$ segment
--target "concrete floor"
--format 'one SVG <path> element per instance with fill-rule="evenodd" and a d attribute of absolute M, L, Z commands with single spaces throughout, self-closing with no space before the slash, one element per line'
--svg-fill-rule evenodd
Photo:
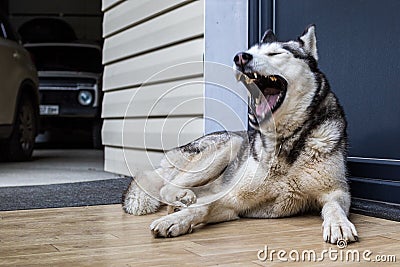
<path fill-rule="evenodd" d="M 32 161 L 28 162 L 0 162 L 0 187 L 16 186 L 37 185 L 52 184 L 69 183 L 120 178 L 115 174 L 104 172 L 104 152 L 100 150 L 86 149 L 35 149 Z"/>

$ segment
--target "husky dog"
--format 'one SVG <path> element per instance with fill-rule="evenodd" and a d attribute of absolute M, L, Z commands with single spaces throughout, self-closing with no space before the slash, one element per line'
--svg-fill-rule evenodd
<path fill-rule="evenodd" d="M 253 129 L 248 132 L 221 132 L 209 134 L 186 145 L 167 152 L 158 169 L 137 175 L 126 192 L 123 207 L 127 213 L 139 215 L 155 212 L 163 201 L 169 205 L 170 214 L 154 221 L 149 228 L 155 237 L 173 237 L 189 233 L 196 225 L 234 220 L 241 217 L 252 218 L 274 218 L 290 216 L 312 210 L 321 211 L 323 222 L 322 226 L 323 238 L 326 242 L 335 243 L 339 240 L 358 241 L 357 231 L 347 217 L 350 205 L 350 196 L 346 176 L 346 149 L 347 145 L 346 122 L 343 110 L 332 91 L 324 74 L 318 69 L 317 62 L 318 58 L 315 31 L 315 25 L 310 25 L 296 41 L 279 42 L 271 30 L 265 33 L 260 43 L 243 52 L 238 53 L 234 58 L 234 67 L 237 79 L 245 84 L 250 96 L 249 122 Z"/>

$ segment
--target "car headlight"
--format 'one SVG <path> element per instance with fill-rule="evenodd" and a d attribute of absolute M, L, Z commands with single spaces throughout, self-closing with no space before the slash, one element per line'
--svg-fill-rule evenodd
<path fill-rule="evenodd" d="M 78 97 L 78 101 L 81 105 L 86 106 L 92 104 L 93 100 L 93 95 L 90 91 L 84 90 L 83 90 L 79 92 Z"/>

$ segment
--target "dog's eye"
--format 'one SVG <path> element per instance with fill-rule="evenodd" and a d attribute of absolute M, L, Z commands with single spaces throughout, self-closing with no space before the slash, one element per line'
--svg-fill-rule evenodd
<path fill-rule="evenodd" d="M 283 53 L 279 52 L 276 52 L 274 53 L 269 53 L 266 55 L 271 56 L 275 56 Z"/>

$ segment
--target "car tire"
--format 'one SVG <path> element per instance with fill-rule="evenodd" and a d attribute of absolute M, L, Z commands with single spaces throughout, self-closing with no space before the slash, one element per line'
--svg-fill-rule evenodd
<path fill-rule="evenodd" d="M 103 149 L 102 138 L 101 134 L 102 126 L 102 121 L 103 120 L 99 119 L 94 121 L 92 128 L 92 144 L 94 149 Z"/>
<path fill-rule="evenodd" d="M 25 161 L 31 159 L 34 147 L 36 134 L 37 130 L 37 121 L 38 119 L 33 102 L 27 96 L 23 95 L 20 99 L 17 110 L 17 112 L 13 129 L 11 136 L 4 143 L 2 149 L 4 152 L 4 156 L 6 160 L 13 161 Z"/>

